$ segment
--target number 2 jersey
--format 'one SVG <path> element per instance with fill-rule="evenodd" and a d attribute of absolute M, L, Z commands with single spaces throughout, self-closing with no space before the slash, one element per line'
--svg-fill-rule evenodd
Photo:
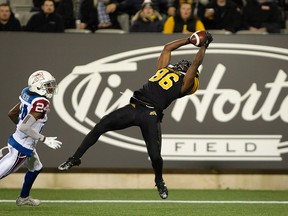
<path fill-rule="evenodd" d="M 191 90 L 186 93 L 181 92 L 183 81 L 185 75 L 184 74 L 169 67 L 167 67 L 158 70 L 155 75 L 151 77 L 147 83 L 140 89 L 134 92 L 134 96 L 138 99 L 148 103 L 154 106 L 158 109 L 163 110 L 167 108 L 175 99 L 180 98 L 186 95 L 192 94 L 199 88 L 199 83 L 198 76 L 194 78 L 194 84 Z"/>
<path fill-rule="evenodd" d="M 38 112 L 43 113 L 43 118 L 38 119 L 32 126 L 32 129 L 40 133 L 41 133 L 42 130 L 48 118 L 47 117 L 47 113 L 49 110 L 49 105 L 50 103 L 48 99 L 33 92 L 30 92 L 28 87 L 24 89 L 23 89 L 20 96 L 19 95 L 20 103 L 20 109 L 18 115 L 18 121 L 16 130 L 10 137 L 8 141 L 8 143 L 20 152 L 21 152 L 29 157 L 31 156 L 33 151 L 37 144 L 38 140 L 35 140 L 19 130 L 18 128 L 21 124 L 23 120 L 26 116 L 28 114 L 32 111 L 33 112 Z"/>

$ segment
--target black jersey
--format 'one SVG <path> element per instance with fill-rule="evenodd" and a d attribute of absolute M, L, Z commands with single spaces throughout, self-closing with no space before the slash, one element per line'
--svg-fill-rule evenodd
<path fill-rule="evenodd" d="M 158 70 L 154 76 L 152 76 L 146 84 L 144 84 L 142 88 L 134 92 L 134 97 L 144 101 L 154 106 L 159 109 L 163 110 L 167 108 L 175 99 L 182 97 L 186 95 L 181 93 L 181 89 L 183 81 L 184 75 L 179 72 L 167 67 L 168 68 L 163 68 Z"/>

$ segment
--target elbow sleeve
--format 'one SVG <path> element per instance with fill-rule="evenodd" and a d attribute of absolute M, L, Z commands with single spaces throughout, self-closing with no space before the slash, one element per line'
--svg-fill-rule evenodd
<path fill-rule="evenodd" d="M 33 129 L 32 130 L 32 126 L 36 121 L 36 119 L 30 114 L 28 114 L 24 119 L 23 121 L 18 127 L 19 130 L 28 136 L 29 136 L 36 140 L 43 140 L 44 138 L 44 136 Z"/>

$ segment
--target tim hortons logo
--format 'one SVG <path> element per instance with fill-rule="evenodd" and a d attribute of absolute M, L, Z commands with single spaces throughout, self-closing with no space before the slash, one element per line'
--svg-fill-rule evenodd
<path fill-rule="evenodd" d="M 229 68 L 220 60 L 214 64 L 211 77 L 206 87 L 201 86 L 196 94 L 179 99 L 174 103 L 170 112 L 165 114 L 165 118 L 171 118 L 178 123 L 189 117 L 182 118 L 188 105 L 192 104 L 195 110 L 195 119 L 192 115 L 191 121 L 205 124 L 207 115 L 212 116 L 219 125 L 235 121 L 237 126 L 243 122 L 252 122 L 259 121 L 271 123 L 277 122 L 288 123 L 288 101 L 287 90 L 288 86 L 287 75 L 288 50 L 283 48 L 246 44 L 237 44 L 213 43 L 206 52 L 208 57 L 224 56 L 233 58 L 245 56 L 251 60 L 260 58 L 263 62 L 270 61 L 282 62 L 281 67 L 269 73 L 274 75 L 272 80 L 261 85 L 264 90 L 260 90 L 259 85 L 254 80 L 248 90 L 227 88 L 221 88 L 220 83 L 225 77 L 225 73 Z M 156 61 L 163 47 L 158 46 L 128 51 L 109 56 L 81 66 L 75 66 L 72 72 L 65 77 L 59 84 L 59 93 L 53 98 L 56 111 L 63 120 L 74 129 L 84 134 L 88 133 L 101 117 L 114 110 L 127 104 L 133 91 L 127 88 L 116 101 L 113 88 L 118 87 L 123 80 L 120 73 L 138 72 L 140 62 L 148 60 Z M 216 134 L 210 131 L 203 131 L 207 134 L 194 134 L 192 129 L 191 134 L 163 134 L 162 153 L 164 160 L 170 160 L 187 161 L 191 160 L 236 161 L 282 161 L 281 154 L 288 153 L 288 142 L 281 142 L 283 132 L 271 134 L 268 128 L 265 133 L 259 134 L 252 133 L 246 134 Z M 146 152 L 146 147 L 143 139 L 122 134 L 118 131 L 113 131 L 102 135 L 99 140 L 104 143 L 136 151 Z M 198 50 L 184 47 L 173 52 L 173 56 L 192 56 Z M 243 68 L 240 61 L 237 73 L 242 73 Z M 107 76 L 107 82 L 103 88 L 103 78 Z M 200 72 L 204 69 L 208 70 L 201 65 Z M 228 103 L 230 109 L 225 109 Z M 91 117 L 91 110 L 95 111 Z M 264 80 L 259 77 L 259 82 Z M 73 83 L 74 87 L 69 89 Z"/>

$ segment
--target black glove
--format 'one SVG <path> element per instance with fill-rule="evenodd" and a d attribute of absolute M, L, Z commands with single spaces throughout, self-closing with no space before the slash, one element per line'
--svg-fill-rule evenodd
<path fill-rule="evenodd" d="M 209 45 L 213 40 L 213 39 L 212 35 L 208 32 L 206 30 L 206 33 L 204 45 L 206 48 L 207 49 Z"/>

